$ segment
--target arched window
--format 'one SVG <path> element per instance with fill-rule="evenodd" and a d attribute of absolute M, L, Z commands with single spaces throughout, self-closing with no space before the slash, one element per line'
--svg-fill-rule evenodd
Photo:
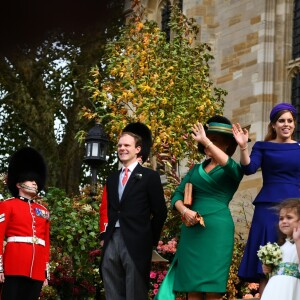
<path fill-rule="evenodd" d="M 292 53 L 293 59 L 299 58 L 300 56 L 300 1 L 295 0 L 294 3 L 294 9 L 293 28 L 293 48 Z"/>
<path fill-rule="evenodd" d="M 293 28 L 293 38 L 292 55 L 294 60 L 298 58 L 300 58 L 300 1 L 294 0 L 294 7 Z M 296 140 L 300 141 L 300 73 L 297 73 L 292 79 L 292 91 L 291 95 L 292 99 L 292 103 L 297 109 L 297 119 L 296 136 Z"/>
<path fill-rule="evenodd" d="M 170 1 L 166 1 L 163 6 L 161 18 L 161 27 L 162 31 L 166 33 L 166 37 L 167 41 L 170 41 L 170 28 L 169 24 L 171 15 L 171 3 Z M 181 11 L 183 10 L 183 0 L 178 0 L 173 2 L 176 3 Z"/>
<path fill-rule="evenodd" d="M 179 0 L 178 2 L 178 6 L 181 11 L 183 11 L 183 0 Z"/>
<path fill-rule="evenodd" d="M 162 20 L 161 28 L 164 33 L 165 31 L 167 41 L 170 41 L 170 28 L 169 24 L 171 15 L 171 5 L 170 1 L 166 1 L 166 2 L 163 7 L 162 12 L 162 16 L 161 20 Z"/>
<path fill-rule="evenodd" d="M 291 93 L 292 99 L 292 104 L 296 107 L 297 111 L 297 119 L 296 130 L 296 134 L 295 139 L 298 141 L 300 141 L 300 73 L 299 73 L 293 77 L 292 80 L 292 95 Z"/>

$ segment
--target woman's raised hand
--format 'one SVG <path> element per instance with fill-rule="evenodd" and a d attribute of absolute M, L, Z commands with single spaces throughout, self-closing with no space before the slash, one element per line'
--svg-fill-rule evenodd
<path fill-rule="evenodd" d="M 294 227 L 293 231 L 293 235 L 292 237 L 295 242 L 300 240 L 300 222 L 299 220 L 297 227 Z"/>
<path fill-rule="evenodd" d="M 198 142 L 202 144 L 205 143 L 206 135 L 203 125 L 201 123 L 197 123 L 196 125 L 195 123 L 192 129 L 193 133 L 192 134 L 193 139 Z"/>
<path fill-rule="evenodd" d="M 232 125 L 232 131 L 235 139 L 239 146 L 242 148 L 246 147 L 248 141 L 249 135 L 248 130 L 246 129 L 242 129 L 239 123 Z"/>

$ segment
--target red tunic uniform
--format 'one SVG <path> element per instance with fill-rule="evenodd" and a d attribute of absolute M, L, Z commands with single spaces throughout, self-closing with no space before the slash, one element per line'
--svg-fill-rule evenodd
<path fill-rule="evenodd" d="M 26 276 L 35 280 L 45 281 L 46 273 L 48 266 L 50 254 L 50 230 L 49 211 L 43 206 L 33 201 L 20 197 L 22 199 L 16 198 L 8 199 L 0 203 L 0 269 L 6 275 Z M 7 242 L 3 250 L 5 238 Z"/>
<path fill-rule="evenodd" d="M 102 240 L 104 239 L 104 235 L 106 231 L 106 229 L 108 222 L 107 203 L 107 193 L 106 186 L 105 184 L 102 196 L 102 199 L 99 210 L 99 223 L 100 235 L 100 239 Z"/>

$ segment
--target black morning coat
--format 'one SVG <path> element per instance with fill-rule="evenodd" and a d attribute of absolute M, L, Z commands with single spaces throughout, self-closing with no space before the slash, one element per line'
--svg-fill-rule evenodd
<path fill-rule="evenodd" d="M 109 176 L 107 180 L 108 218 L 108 224 L 104 238 L 104 246 L 102 256 L 103 257 L 106 248 L 115 229 L 115 224 L 119 219 L 121 233 L 124 239 L 127 248 L 137 268 L 144 278 L 148 285 L 150 272 L 152 252 L 153 247 L 157 245 L 160 237 L 161 231 L 167 216 L 167 210 L 165 202 L 163 190 L 159 174 L 155 171 L 137 164 L 129 178 L 122 195 L 121 201 L 119 201 L 118 189 L 120 170 Z"/>

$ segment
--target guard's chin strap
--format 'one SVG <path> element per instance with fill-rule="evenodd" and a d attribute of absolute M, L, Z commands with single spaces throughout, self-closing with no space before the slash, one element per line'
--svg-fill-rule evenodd
<path fill-rule="evenodd" d="M 34 199 L 29 199 L 27 198 L 22 196 L 18 196 L 19 199 L 26 202 L 30 202 L 30 203 L 34 202 Z"/>
<path fill-rule="evenodd" d="M 37 188 L 33 187 L 31 187 L 23 183 L 20 183 L 20 186 L 25 189 L 31 191 L 37 192 Z"/>

